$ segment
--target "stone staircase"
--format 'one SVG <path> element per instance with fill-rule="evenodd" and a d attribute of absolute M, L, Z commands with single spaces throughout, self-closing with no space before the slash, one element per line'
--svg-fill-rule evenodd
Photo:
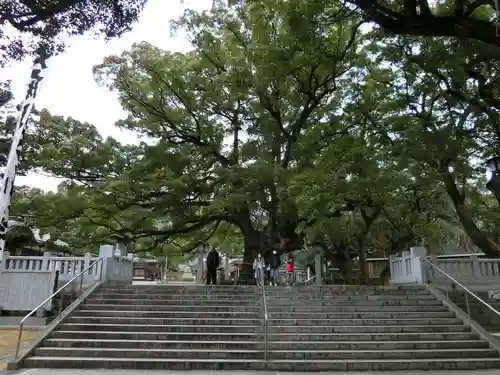
<path fill-rule="evenodd" d="M 261 370 L 266 368 L 264 344 L 263 305 L 261 289 L 253 286 L 169 286 L 105 285 L 93 294 L 22 363 L 20 367 L 67 368 L 165 369 L 182 370 Z M 268 314 L 268 352 L 267 369 L 277 371 L 334 371 L 475 369 L 500 368 L 499 352 L 494 350 L 424 288 L 415 287 L 333 286 L 315 287 L 266 287 Z"/>
<path fill-rule="evenodd" d="M 467 370 L 493 368 L 500 368 L 499 351 L 490 349 L 488 343 L 475 334 L 424 287 L 326 286 L 289 290 L 267 289 L 269 321 L 268 346 L 268 370 L 303 371 L 309 370 L 322 371 L 386 371 L 409 370 Z"/>

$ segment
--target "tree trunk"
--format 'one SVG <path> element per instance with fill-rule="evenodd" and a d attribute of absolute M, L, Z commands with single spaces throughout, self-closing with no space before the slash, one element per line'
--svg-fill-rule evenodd
<path fill-rule="evenodd" d="M 498 173 L 494 173 L 492 177 L 488 183 L 487 182 L 486 186 L 495 197 L 498 203 L 500 204 L 500 176 Z"/>
<path fill-rule="evenodd" d="M 481 230 L 475 223 L 470 209 L 466 206 L 464 194 L 459 191 L 452 174 L 448 171 L 444 171 L 442 174 L 442 179 L 445 184 L 446 190 L 454 205 L 458 217 L 471 241 L 485 253 L 489 257 L 500 257 L 500 246 L 491 240 L 488 234 Z"/>

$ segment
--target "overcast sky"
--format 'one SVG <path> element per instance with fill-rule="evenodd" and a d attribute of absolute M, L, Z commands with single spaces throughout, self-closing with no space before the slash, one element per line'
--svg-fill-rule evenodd
<path fill-rule="evenodd" d="M 169 21 L 182 15 L 184 8 L 200 10 L 209 9 L 213 0 L 186 0 L 182 1 L 178 0 L 149 0 L 139 21 L 131 32 L 118 39 L 106 43 L 102 40 L 97 40 L 90 36 L 77 37 L 70 40 L 70 46 L 66 52 L 49 60 L 47 73 L 36 101 L 36 108 L 46 108 L 54 115 L 70 116 L 78 120 L 88 122 L 96 126 L 103 136 L 112 136 L 123 142 L 134 143 L 137 139 L 133 133 L 122 131 L 115 127 L 114 123 L 125 115 L 117 99 L 116 95 L 97 85 L 93 79 L 92 67 L 101 63 L 106 56 L 129 50 L 133 43 L 146 41 L 165 50 L 178 51 L 187 51 L 192 47 L 182 35 L 171 37 L 169 26 Z M 32 60 L 28 60 L 14 65 L 0 71 L 0 80 L 11 79 L 16 100 L 20 101 L 24 97 L 29 76 Z M 56 190 L 59 180 L 31 173 L 27 176 L 16 177 L 16 185 L 27 185 L 48 190 Z"/>

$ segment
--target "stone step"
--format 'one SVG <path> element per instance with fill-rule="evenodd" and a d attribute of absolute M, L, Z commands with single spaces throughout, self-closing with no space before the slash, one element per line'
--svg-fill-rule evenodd
<path fill-rule="evenodd" d="M 134 319 L 134 318 L 143 320 L 148 319 L 171 319 L 182 318 L 193 319 L 195 320 L 199 318 L 204 320 L 209 319 L 250 319 L 261 318 L 263 314 L 262 309 L 250 312 L 234 311 L 217 312 L 209 311 L 171 311 L 155 312 L 153 311 L 148 313 L 143 311 L 135 312 L 133 311 L 130 313 L 122 311 L 112 312 L 98 310 L 92 313 L 92 310 L 79 310 L 75 312 L 74 317 L 83 318 L 121 319 L 126 318 Z"/>
<path fill-rule="evenodd" d="M 474 358 L 458 357 L 460 358 L 440 359 L 387 359 L 369 359 L 365 360 L 361 359 L 341 360 L 315 360 L 312 364 L 310 359 L 296 360 L 268 360 L 267 367 L 267 371 L 291 371 L 295 372 L 302 371 L 373 371 L 398 371 L 417 370 L 428 371 L 451 370 L 470 370 L 493 369 L 500 368 L 500 358 Z"/>
<path fill-rule="evenodd" d="M 412 359 L 433 359 L 440 358 L 445 359 L 466 357 L 469 358 L 498 358 L 499 354 L 497 350 L 483 348 L 475 349 L 421 349 L 403 350 L 399 349 L 379 350 L 352 350 L 354 349 L 330 351 L 332 350 L 268 350 L 268 360 L 279 359 L 299 360 L 304 359 L 313 361 L 320 360 L 337 360 L 355 359 L 364 360 L 371 359 L 375 360 L 392 359 L 399 359 L 403 360 Z"/>
<path fill-rule="evenodd" d="M 267 299 L 267 305 L 270 307 L 278 307 L 287 306 L 296 307 L 303 306 L 301 307 L 312 306 L 327 306 L 331 307 L 338 306 L 342 307 L 347 306 L 355 307 L 362 306 L 429 306 L 443 306 L 443 302 L 436 299 L 412 299 L 388 300 L 384 299 L 376 300 L 316 300 L 271 300 Z"/>
<path fill-rule="evenodd" d="M 381 312 L 406 314 L 407 313 L 418 314 L 434 312 L 449 312 L 449 309 L 443 305 L 435 305 L 423 306 L 415 305 L 393 306 L 379 306 L 371 304 L 366 306 L 362 305 L 355 306 L 349 305 L 325 306 L 290 306 L 286 305 L 278 306 L 268 306 L 268 312 L 307 313 L 330 313 L 334 314 L 339 313 L 377 313 Z M 142 305 L 130 304 L 126 305 L 96 304 L 84 303 L 79 307 L 79 311 L 112 311 L 118 313 L 122 312 L 133 313 L 138 313 L 142 311 L 184 311 L 187 307 L 179 304 L 161 305 L 154 305 L 154 309 L 147 305 Z M 209 310 L 214 311 L 262 311 L 262 305 L 256 303 L 247 306 L 238 304 L 236 305 L 211 305 Z M 207 310 L 206 305 L 190 305 L 188 310 L 192 311 Z"/>
<path fill-rule="evenodd" d="M 379 295 L 351 295 L 329 296 L 325 296 L 317 298 L 314 298 L 314 300 L 326 301 L 333 301 L 338 302 L 342 301 L 346 302 L 355 301 L 385 301 L 408 300 L 436 300 L 436 297 L 430 294 L 421 295 L 407 294 L 400 294 L 388 295 L 383 294 Z M 291 300 L 292 301 L 310 301 L 312 298 L 306 295 L 302 296 L 293 296 L 289 297 L 285 296 L 282 297 L 278 295 L 276 296 L 266 296 L 266 301 L 283 301 L 287 302 Z"/>
<path fill-rule="evenodd" d="M 261 295 L 263 291 L 259 288 L 247 289 L 240 289 L 222 288 L 218 289 L 202 287 L 204 288 L 198 288 L 184 289 L 180 288 L 159 287 L 155 288 L 149 289 L 140 288 L 135 289 L 113 288 L 102 288 L 97 290 L 98 293 L 114 293 L 131 295 L 138 294 L 151 294 L 155 295 L 159 294 L 180 295 L 201 295 L 222 294 L 239 295 L 243 294 L 246 295 Z"/>
<path fill-rule="evenodd" d="M 123 313 L 132 314 L 140 314 L 141 312 L 156 311 L 185 311 L 187 306 L 178 304 L 174 305 L 156 305 L 152 308 L 147 305 L 122 305 L 100 304 L 83 303 L 79 308 L 78 312 L 91 311 L 97 313 L 97 311 L 102 312 L 113 312 L 119 314 Z M 233 305 L 212 305 L 208 308 L 203 305 L 190 305 L 189 310 L 193 312 L 210 310 L 214 312 L 235 311 L 250 312 L 255 311 L 262 312 L 262 307 L 258 304 L 252 303 L 254 304 L 246 306 L 241 304 Z"/>
<path fill-rule="evenodd" d="M 280 319 L 286 318 L 299 319 L 378 319 L 393 319 L 402 318 L 417 319 L 421 318 L 425 319 L 454 318 L 456 315 L 452 312 L 447 311 L 429 312 L 423 314 L 420 312 L 388 312 L 384 311 L 376 312 L 325 312 L 298 313 L 293 311 L 287 312 L 276 312 L 272 310 L 268 310 L 268 314 L 269 318 Z"/>
<path fill-rule="evenodd" d="M 318 292 L 313 290 L 309 291 L 299 290 L 291 288 L 266 288 L 265 292 L 267 296 L 288 298 L 289 297 L 308 297 L 320 298 L 332 296 L 358 295 L 365 296 L 384 295 L 388 296 L 397 295 L 417 295 L 421 296 L 432 294 L 427 290 L 408 291 L 404 290 L 390 290 L 386 291 L 374 290 L 331 290 Z"/>
<path fill-rule="evenodd" d="M 206 294 L 141 294 L 134 293 L 132 294 L 122 293 L 101 293 L 99 292 L 92 295 L 93 298 L 104 299 L 119 299 L 142 300 L 148 300 L 152 299 L 159 300 L 208 300 L 212 299 L 223 300 L 231 300 L 235 301 L 243 299 L 256 300 L 262 299 L 262 295 L 258 294 L 224 294 L 220 293 Z M 266 296 L 267 300 L 272 301 L 309 301 L 312 299 L 320 301 L 364 301 L 368 300 L 373 301 L 402 300 L 436 300 L 436 297 L 430 294 L 420 295 L 411 294 L 377 295 L 358 294 L 354 295 L 328 295 L 320 296 L 316 298 L 308 295 L 292 295 L 288 296 L 284 295 Z"/>
<path fill-rule="evenodd" d="M 212 299 L 237 301 L 242 300 L 261 300 L 263 295 L 255 294 L 248 295 L 246 294 L 215 294 L 211 295 L 207 294 L 136 294 L 130 294 L 122 293 L 118 294 L 114 293 L 96 293 L 91 296 L 98 299 L 118 299 L 141 300 L 148 300 L 152 299 L 159 300 L 208 300 Z"/>
<path fill-rule="evenodd" d="M 429 291 L 424 289 L 415 291 L 392 289 L 385 291 L 381 290 L 349 289 L 344 290 L 340 289 L 318 290 L 297 288 L 280 287 L 266 288 L 266 294 L 272 296 L 285 296 L 289 297 L 298 296 L 312 297 L 319 298 L 325 296 L 356 295 L 430 295 Z M 225 295 L 261 295 L 263 291 L 259 288 L 253 289 L 231 289 L 221 288 L 215 289 L 211 288 L 195 289 L 178 289 L 163 287 L 159 287 L 151 289 L 133 289 L 109 288 L 99 289 L 97 293 L 135 295 L 136 294 L 145 295 L 143 294 L 160 295 L 212 295 L 216 294 Z"/>
<path fill-rule="evenodd" d="M 399 318 L 393 319 L 386 319 L 382 318 L 372 319 L 353 319 L 349 318 L 341 319 L 311 319 L 313 318 L 297 319 L 293 318 L 289 319 L 278 319 L 268 318 L 268 324 L 270 327 L 277 326 L 341 326 L 345 327 L 370 326 L 398 326 L 402 327 L 411 326 L 433 326 L 437 325 L 441 326 L 450 325 L 462 326 L 463 320 L 456 318 L 439 318 L 429 319 L 425 318 L 409 319 L 403 319 Z"/>
<path fill-rule="evenodd" d="M 68 323 L 103 324 L 144 325 L 252 325 L 257 325 L 262 324 L 262 318 L 254 315 L 241 318 L 239 316 L 222 318 L 217 316 L 210 317 L 209 314 L 199 317 L 194 314 L 187 315 L 183 317 L 170 317 L 166 318 L 162 317 L 106 317 L 100 316 L 90 317 L 72 316 L 67 321 Z M 346 327 L 359 326 L 398 326 L 402 327 L 409 326 L 462 325 L 462 320 L 457 318 L 436 318 L 430 319 L 426 318 L 408 319 L 352 319 L 348 318 L 342 319 L 315 319 L 311 318 L 299 319 L 294 318 L 284 319 L 277 319 L 269 318 L 268 323 L 269 327 L 278 326 L 342 326 Z"/>
<path fill-rule="evenodd" d="M 267 302 L 269 308 L 280 308 L 284 306 L 295 307 L 301 306 L 305 307 L 309 306 L 314 307 L 345 307 L 372 306 L 382 307 L 389 306 L 443 306 L 443 302 L 436 299 L 426 299 L 422 300 L 414 299 L 402 300 L 367 300 L 351 301 L 345 300 L 341 301 L 327 300 L 323 301 L 313 300 L 272 300 Z M 86 302 L 86 304 L 126 305 L 134 304 L 137 305 L 181 305 L 185 306 L 200 305 L 212 306 L 213 305 L 237 305 L 241 306 L 245 305 L 249 306 L 262 303 L 260 299 L 254 300 L 231 300 L 209 299 L 200 300 L 192 299 L 186 299 L 182 300 L 178 299 L 164 300 L 149 299 L 133 300 L 125 298 L 110 298 L 104 299 L 91 296 Z"/>
<path fill-rule="evenodd" d="M 264 357 L 263 350 L 250 349 L 242 350 L 209 348 L 205 349 L 151 349 L 145 350 L 141 348 L 137 349 L 109 348 L 64 348 L 42 347 L 35 350 L 35 356 L 63 357 L 68 356 L 102 358 L 176 358 L 191 359 L 195 358 L 218 359 L 249 359 L 258 360 Z M 401 359 L 415 359 L 456 358 L 464 357 L 471 358 L 493 358 L 499 356 L 499 352 L 491 349 L 475 349 L 411 350 L 373 350 L 369 351 L 353 350 L 340 350 L 336 351 L 324 350 L 268 350 L 268 359 L 307 359 L 311 360 L 326 359 Z"/>
<path fill-rule="evenodd" d="M 284 292 L 290 292 L 317 293 L 321 292 L 325 293 L 329 293 L 337 291 L 351 291 L 349 292 L 364 291 L 368 292 L 377 291 L 383 293 L 389 293 L 392 291 L 398 291 L 408 293 L 418 293 L 423 291 L 428 292 L 426 286 L 405 286 L 387 285 L 383 286 L 377 285 L 323 285 L 319 286 L 313 285 L 299 285 L 292 287 L 283 285 L 279 286 L 273 286 L 265 285 L 264 287 L 267 293 L 275 291 Z M 155 292 L 160 290 L 176 292 L 211 291 L 255 292 L 261 293 L 261 288 L 254 285 L 195 285 L 170 285 L 166 284 L 138 285 L 131 284 L 125 285 L 104 284 L 98 290 L 111 290 L 147 292 Z"/>
<path fill-rule="evenodd" d="M 142 324 L 114 324 L 92 323 L 64 323 L 60 325 L 60 330 L 85 330 L 92 329 L 96 331 L 113 331 L 124 332 L 128 331 L 137 332 L 135 331 L 144 332 L 197 332 L 201 333 L 216 332 L 230 332 L 230 331 L 243 333 L 248 332 L 261 332 L 263 328 L 262 324 L 256 325 L 252 325 L 248 323 L 245 325 L 232 325 L 230 320 L 227 325 L 207 324 L 208 325 L 194 324 L 183 324 L 162 325 Z"/>
<path fill-rule="evenodd" d="M 411 318 L 415 319 L 424 317 L 425 319 L 440 318 L 455 318 L 455 313 L 448 311 L 431 311 L 424 314 L 420 312 L 391 312 L 389 311 L 379 312 L 310 312 L 278 311 L 270 310 L 268 313 L 269 318 L 280 319 L 344 319 L 348 318 L 353 319 L 382 319 Z M 230 307 L 224 311 L 184 311 L 178 310 L 174 311 L 168 310 L 159 310 L 155 311 L 141 310 L 90 310 L 80 309 L 75 312 L 75 316 L 82 317 L 146 317 L 159 318 L 182 317 L 192 316 L 201 317 L 227 317 L 231 316 L 248 317 L 256 316 L 261 317 L 263 308 L 259 307 L 251 311 L 234 311 Z"/>
<path fill-rule="evenodd" d="M 221 332 L 162 332 L 114 331 L 96 331 L 92 330 L 80 331 L 53 331 L 50 336 L 53 339 L 79 339 L 97 340 L 101 339 L 114 341 L 122 339 L 131 340 L 146 340 L 150 341 L 165 340 L 179 340 L 188 342 L 193 341 L 237 341 L 258 342 L 263 340 L 263 331 L 259 331 L 255 330 L 246 332 L 237 332 L 233 331 Z"/>
<path fill-rule="evenodd" d="M 82 317 L 74 316 L 69 318 L 66 322 L 72 324 L 122 324 L 126 326 L 139 325 L 183 325 L 188 326 L 211 325 L 225 325 L 246 326 L 251 325 L 253 326 L 262 325 L 263 319 L 261 318 L 247 318 L 243 319 L 237 318 L 200 318 L 194 317 L 150 318 L 108 317 Z"/>
<path fill-rule="evenodd" d="M 139 369 L 143 370 L 152 369 L 185 370 L 226 370 L 230 371 L 241 370 L 250 370 L 257 371 L 266 369 L 264 360 L 250 360 L 188 359 L 128 358 L 101 358 L 97 359 L 90 357 L 42 357 L 34 356 L 24 360 L 24 367 L 31 368 L 56 368 L 79 369 Z M 500 358 L 478 358 L 474 359 L 462 357 L 450 359 L 418 359 L 404 360 L 398 359 L 388 360 L 317 360 L 312 363 L 308 360 L 273 360 L 267 362 L 267 371 L 385 371 L 418 370 L 470 370 L 500 368 Z"/>
<path fill-rule="evenodd" d="M 214 349 L 214 348 L 194 350 L 190 349 L 172 349 L 168 350 L 162 349 L 153 349 L 145 350 L 141 349 L 91 348 L 62 348 L 42 347 L 35 350 L 35 356 L 65 357 L 66 356 L 102 358 L 100 357 L 111 358 L 175 358 L 191 359 L 195 358 L 200 359 L 239 359 L 244 360 L 248 359 L 255 360 L 259 360 L 264 358 L 264 351 L 253 349 L 238 350 L 226 349 Z"/>
<path fill-rule="evenodd" d="M 379 342 L 371 341 L 340 341 L 336 342 L 316 341 L 268 341 L 268 350 L 337 350 L 397 350 L 465 349 L 477 349 L 481 348 L 488 349 L 489 345 L 486 341 L 478 340 L 464 340 L 450 341 L 443 340 L 439 341 L 383 341 Z M 224 340 L 218 341 L 202 340 L 198 341 L 160 340 L 86 339 L 79 339 L 73 338 L 67 339 L 57 338 L 45 339 L 42 346 L 46 347 L 73 348 L 79 347 L 86 348 L 139 348 L 144 350 L 155 349 L 169 349 L 174 348 L 178 349 L 187 348 L 205 349 L 214 348 L 227 348 L 243 350 L 248 349 L 263 350 L 264 341 L 238 341 Z"/>
<path fill-rule="evenodd" d="M 247 305 L 251 306 L 261 302 L 259 300 L 225 300 L 215 299 L 197 300 L 193 299 L 183 300 L 163 300 L 149 299 L 133 300 L 125 298 L 121 299 L 113 298 L 100 299 L 92 296 L 85 302 L 90 304 L 123 305 L 135 304 L 140 305 L 179 305 L 187 306 L 196 305 L 204 305 L 208 306 L 215 305 Z"/>
<path fill-rule="evenodd" d="M 354 333 L 411 333 L 434 332 L 470 332 L 470 328 L 462 325 L 409 325 L 405 326 L 395 325 L 394 326 L 388 325 L 356 326 L 317 326 L 308 326 L 290 325 L 274 326 L 270 325 L 268 328 L 268 333 L 280 333 L 284 332 L 293 333 L 307 333 L 311 334 L 318 333 L 343 333 L 347 334 Z"/>
<path fill-rule="evenodd" d="M 156 332 L 130 331 L 115 331 L 95 330 L 90 329 L 77 331 L 65 330 L 60 330 L 52 332 L 50 337 L 56 339 L 83 339 L 96 340 L 100 339 L 115 340 L 147 340 L 154 341 L 158 340 L 195 341 L 223 341 L 227 340 L 244 341 L 263 341 L 263 331 L 236 332 L 232 331 L 222 332 Z M 445 332 L 383 333 L 296 333 L 289 333 L 285 332 L 277 333 L 270 332 L 268 335 L 268 341 L 293 341 L 297 342 L 310 341 L 335 342 L 352 341 L 374 341 L 378 342 L 397 341 L 412 341 L 416 342 L 429 341 L 445 341 L 478 340 L 478 335 L 471 332 Z"/>

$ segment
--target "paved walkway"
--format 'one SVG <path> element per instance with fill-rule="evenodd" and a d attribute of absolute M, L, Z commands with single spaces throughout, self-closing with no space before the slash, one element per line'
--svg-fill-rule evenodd
<path fill-rule="evenodd" d="M 35 369 L 28 369 L 26 370 L 20 370 L 16 372 L 10 372 L 0 373 L 0 375 L 67 375 L 68 373 L 82 375 L 234 375 L 305 375 L 316 375 L 320 374 L 325 375 L 470 375 L 499 375 L 499 370 L 453 371 L 413 371 L 381 372 L 308 372 L 275 372 L 253 371 L 180 371 L 158 370 L 75 370 Z"/>

